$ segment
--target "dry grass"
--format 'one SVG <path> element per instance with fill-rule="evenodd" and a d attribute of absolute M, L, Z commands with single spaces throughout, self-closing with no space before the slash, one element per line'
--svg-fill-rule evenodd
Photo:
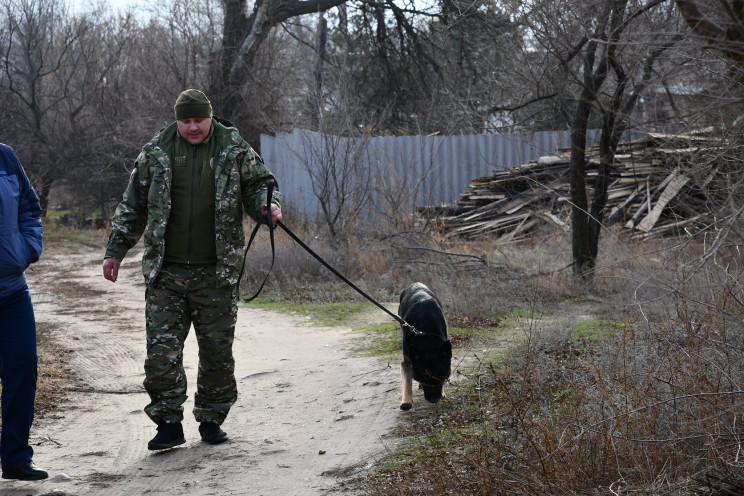
<path fill-rule="evenodd" d="M 38 351 L 39 358 L 36 403 L 36 418 L 54 417 L 65 402 L 65 394 L 69 386 L 75 380 L 75 373 L 70 367 L 68 357 L 72 350 L 63 348 L 51 338 L 51 334 L 54 330 L 49 323 L 37 322 L 37 329 Z"/>

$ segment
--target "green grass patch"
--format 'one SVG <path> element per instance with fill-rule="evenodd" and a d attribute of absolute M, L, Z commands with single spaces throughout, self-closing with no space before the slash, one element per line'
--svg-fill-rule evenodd
<path fill-rule="evenodd" d="M 64 210 L 58 210 L 48 209 L 46 214 L 46 218 L 50 220 L 53 220 L 58 219 L 67 215 L 69 215 L 73 213 L 70 209 Z"/>
<path fill-rule="evenodd" d="M 300 303 L 282 300 L 269 300 L 265 299 L 258 302 L 252 302 L 250 305 L 287 314 L 308 317 L 313 325 L 328 327 L 348 326 L 364 335 L 360 343 L 352 352 L 358 356 L 377 357 L 390 360 L 397 360 L 401 352 L 401 332 L 399 324 L 394 321 L 378 324 L 364 325 L 364 320 L 360 316 L 369 314 L 370 305 L 366 302 Z M 475 338 L 482 338 L 487 339 L 488 335 L 497 331 L 497 327 L 479 327 L 475 328 L 457 327 L 449 327 L 449 335 L 455 349 L 467 347 Z"/>
<path fill-rule="evenodd" d="M 366 313 L 369 309 L 369 305 L 364 302 L 344 302 L 322 303 L 293 303 L 289 301 L 267 301 L 265 300 L 257 303 L 251 303 L 251 305 L 270 310 L 277 311 L 292 315 L 299 315 L 305 317 L 309 317 L 314 325 L 326 327 L 337 326 L 352 326 L 359 315 Z"/>
<path fill-rule="evenodd" d="M 363 340 L 360 345 L 353 350 L 354 353 L 362 356 L 375 357 L 379 357 L 389 359 L 399 359 L 402 348 L 401 342 L 402 340 L 400 326 L 396 323 L 389 323 L 372 326 L 363 329 L 366 339 Z"/>
<path fill-rule="evenodd" d="M 571 332 L 571 338 L 575 340 L 585 339 L 595 340 L 607 336 L 612 335 L 623 329 L 623 324 L 619 322 L 596 319 L 578 322 L 575 329 Z"/>

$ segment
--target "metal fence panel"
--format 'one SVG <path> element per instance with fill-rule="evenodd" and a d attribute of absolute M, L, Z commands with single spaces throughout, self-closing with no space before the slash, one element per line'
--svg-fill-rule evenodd
<path fill-rule="evenodd" d="M 488 176 L 495 172 L 536 160 L 542 156 L 555 154 L 559 148 L 567 148 L 570 144 L 568 131 L 462 136 L 420 136 L 353 138 L 332 137 L 309 131 L 296 129 L 291 133 L 279 133 L 274 137 L 261 135 L 261 149 L 263 159 L 276 176 L 286 203 L 313 218 L 320 212 L 317 187 L 318 172 L 350 160 L 372 175 L 372 191 L 365 215 L 371 218 L 383 211 L 395 193 L 404 197 L 403 207 L 412 211 L 415 207 L 455 202 L 459 195 L 467 190 L 473 178 Z M 596 132 L 590 132 L 588 143 L 596 142 Z"/>

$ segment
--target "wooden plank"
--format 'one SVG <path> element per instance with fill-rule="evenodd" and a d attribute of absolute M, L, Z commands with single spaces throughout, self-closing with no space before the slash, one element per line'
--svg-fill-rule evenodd
<path fill-rule="evenodd" d="M 699 134 L 688 136 L 655 134 L 636 141 L 619 144 L 610 172 L 606 206 L 609 222 L 628 221 L 626 225 L 637 236 L 656 234 L 683 228 L 705 208 L 705 195 L 717 193 L 712 189 L 722 177 L 716 174 L 716 162 L 711 162 L 703 172 L 696 168 L 696 174 L 685 177 L 691 153 L 702 152 L 721 146 L 720 137 L 709 137 Z M 467 191 L 460 195 L 455 205 L 440 212 L 446 217 L 440 218 L 449 233 L 474 237 L 489 233 L 508 234 L 510 238 L 529 236 L 535 226 L 569 226 L 570 194 L 568 154 L 560 150 L 539 159 L 505 170 L 494 171 L 491 176 L 473 179 Z M 593 178 L 597 176 L 598 150 L 596 146 L 586 148 L 587 172 L 587 195 L 590 199 L 595 195 Z M 694 180 L 703 195 L 689 195 L 686 187 Z M 674 218 L 670 219 L 668 204 L 674 200 L 675 205 Z"/>
<path fill-rule="evenodd" d="M 533 219 L 530 220 L 529 217 L 525 217 L 521 223 L 514 229 L 508 233 L 503 236 L 502 239 L 507 240 L 513 240 L 516 236 L 522 232 L 525 232 L 537 223 L 537 221 Z"/>
<path fill-rule="evenodd" d="M 659 199 L 649 215 L 644 218 L 636 227 L 636 229 L 644 232 L 648 232 L 653 228 L 666 205 L 671 201 L 689 180 L 686 176 L 679 174 L 679 169 L 675 169 L 676 177 L 672 178 L 662 193 Z"/>
<path fill-rule="evenodd" d="M 520 202 L 513 202 L 505 207 L 500 211 L 509 215 L 513 214 L 521 209 L 526 206 L 534 202 L 540 198 L 536 196 L 532 197 L 522 198 Z"/>
<path fill-rule="evenodd" d="M 553 155 L 548 156 L 543 156 L 538 158 L 537 162 L 541 165 L 568 164 L 570 157 Z"/>
<path fill-rule="evenodd" d="M 646 198 L 641 204 L 635 213 L 629 221 L 625 225 L 626 228 L 631 229 L 635 226 L 637 221 L 643 213 L 646 208 L 650 213 L 652 200 L 650 192 L 650 184 L 645 182 L 646 190 Z"/>
<path fill-rule="evenodd" d="M 634 177 L 623 177 L 618 180 L 619 185 L 620 184 L 635 184 L 649 181 L 651 179 L 647 176 L 643 177 L 636 176 Z"/>
<path fill-rule="evenodd" d="M 471 194 L 469 197 L 471 201 L 480 201 L 484 200 L 492 202 L 495 201 L 502 200 L 506 198 L 506 194 L 492 194 L 483 193 L 479 194 Z"/>
<path fill-rule="evenodd" d="M 492 230 L 503 228 L 511 224 L 514 224 L 529 216 L 529 212 L 524 214 L 520 214 L 509 216 L 505 216 L 494 220 L 471 223 L 455 229 L 454 231 L 458 233 L 464 234 L 471 231 Z"/>
<path fill-rule="evenodd" d="M 638 190 L 638 186 L 615 187 L 615 189 L 611 185 L 608 191 L 608 202 L 614 201 L 618 199 L 625 198 L 629 196 L 635 196 Z"/>
<path fill-rule="evenodd" d="M 670 231 L 676 231 L 683 228 L 687 231 L 687 227 L 693 224 L 700 219 L 703 218 L 703 215 L 698 215 L 693 217 L 680 220 L 675 222 L 669 223 L 655 227 L 652 232 L 637 232 L 630 236 L 634 239 L 647 239 L 652 237 L 652 235 L 657 235 L 669 232 Z"/>
<path fill-rule="evenodd" d="M 552 222 L 564 231 L 569 232 L 570 230 L 568 224 L 549 211 L 545 211 L 541 212 L 536 212 L 537 216 L 545 220 Z"/>
<path fill-rule="evenodd" d="M 615 206 L 611 209 L 607 219 L 611 219 L 619 210 L 623 208 L 633 200 L 638 194 L 642 190 L 643 185 L 638 185 L 635 189 L 622 203 Z"/>

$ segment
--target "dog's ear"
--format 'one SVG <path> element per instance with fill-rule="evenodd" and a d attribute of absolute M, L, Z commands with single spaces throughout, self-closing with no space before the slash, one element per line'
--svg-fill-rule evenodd
<path fill-rule="evenodd" d="M 451 341 L 447 340 L 448 341 L 445 341 L 441 349 L 441 351 L 442 355 L 448 359 L 452 359 L 452 350 Z"/>

